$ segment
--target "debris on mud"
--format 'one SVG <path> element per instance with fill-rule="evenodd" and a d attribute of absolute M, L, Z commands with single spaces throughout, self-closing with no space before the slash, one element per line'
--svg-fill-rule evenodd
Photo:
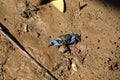
<path fill-rule="evenodd" d="M 3 69 L 3 65 L 0 64 L 0 80 L 4 80 L 5 76 L 5 70 Z"/>
<path fill-rule="evenodd" d="M 29 31 L 28 29 L 28 25 L 26 23 L 22 23 L 17 26 L 17 31 L 19 34 L 20 36 L 21 33 L 25 33 Z"/>
<path fill-rule="evenodd" d="M 109 57 L 107 61 L 108 69 L 114 71 L 119 69 L 119 63 L 117 62 L 115 62 L 110 58 Z"/>
<path fill-rule="evenodd" d="M 71 63 L 73 64 L 71 65 L 73 70 L 76 71 L 78 70 L 78 68 L 76 64 L 75 63 Z"/>
<path fill-rule="evenodd" d="M 37 7 L 32 5 L 30 2 L 26 1 L 26 8 L 21 14 L 22 17 L 28 19 L 32 17 L 33 15 L 37 14 L 38 10 L 39 12 L 39 8 L 37 8 Z"/>
<path fill-rule="evenodd" d="M 4 67 L 7 61 L 7 59 L 2 63 L 0 63 L 0 80 L 4 80 L 5 78 L 5 71 Z"/>
<path fill-rule="evenodd" d="M 28 32 L 28 25 L 24 23 L 22 24 L 23 30 L 23 32 Z"/>
<path fill-rule="evenodd" d="M 119 66 L 117 62 L 114 62 L 110 64 L 109 69 L 110 70 L 116 70 L 120 68 L 117 66 Z"/>

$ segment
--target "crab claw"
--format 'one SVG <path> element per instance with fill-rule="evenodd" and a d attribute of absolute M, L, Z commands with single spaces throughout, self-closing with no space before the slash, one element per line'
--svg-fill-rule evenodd
<path fill-rule="evenodd" d="M 48 45 L 48 47 L 52 46 L 53 44 L 51 41 Z"/>

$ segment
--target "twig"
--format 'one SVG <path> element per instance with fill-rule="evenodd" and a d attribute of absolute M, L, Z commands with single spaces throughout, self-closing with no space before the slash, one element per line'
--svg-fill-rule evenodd
<path fill-rule="evenodd" d="M 47 77 L 50 78 L 50 80 L 52 79 L 52 80 L 59 80 L 54 75 L 52 75 L 52 73 L 47 69 L 39 62 L 29 52 L 26 51 L 23 46 L 17 40 L 14 40 L 15 38 L 8 32 L 9 34 L 6 34 L 5 31 L 2 30 L 2 27 L 0 26 L 0 33 L 5 36 L 12 44 L 15 45 L 20 51 L 22 53 L 33 61 L 33 63 L 40 67 L 39 68 L 41 68 L 45 73 Z M 11 36 L 13 37 L 11 38 Z M 9 36 L 9 35 L 11 35 Z M 13 38 L 14 38 L 14 39 Z"/>

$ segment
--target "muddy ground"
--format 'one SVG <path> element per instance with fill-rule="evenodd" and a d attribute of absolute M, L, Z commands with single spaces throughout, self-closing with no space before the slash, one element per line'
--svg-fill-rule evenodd
<path fill-rule="evenodd" d="M 65 0 L 66 6 L 65 12 L 63 13 L 57 10 L 54 6 L 49 3 L 41 4 L 40 0 L 0 0 L 0 21 L 19 42 L 31 55 L 43 65 L 59 80 L 120 80 L 120 0 L 81 0 L 81 9 L 79 12 L 78 4 L 78 0 Z M 0 80 L 49 80 L 45 75 L 45 73 L 27 57 L 22 53 L 20 52 L 18 48 L 14 45 L 4 36 L 0 33 Z M 53 46 L 48 48 L 47 46 L 50 41 L 56 37 L 64 33 L 64 32 L 68 33 L 72 33 L 81 35 L 81 40 L 75 45 L 70 45 L 71 52 L 61 53 L 58 49 Z M 77 66 L 77 72 L 72 67 L 73 62 Z"/>

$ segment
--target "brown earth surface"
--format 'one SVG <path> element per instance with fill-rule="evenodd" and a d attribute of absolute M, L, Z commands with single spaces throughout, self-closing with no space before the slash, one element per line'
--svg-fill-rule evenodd
<path fill-rule="evenodd" d="M 19 42 L 28 52 L 54 75 L 59 80 L 120 80 L 120 0 L 81 0 L 81 9 L 79 12 L 78 0 L 65 0 L 66 5 L 65 12 L 63 13 L 57 10 L 54 6 L 49 3 L 41 4 L 41 0 L 0 0 L 0 21 Z M 33 63 L 31 59 L 27 57 L 14 45 L 4 36 L 0 33 L 0 80 L 51 80 L 46 77 L 44 72 L 38 66 Z M 64 33 L 64 32 L 69 33 L 81 34 L 81 41 L 74 45 L 70 45 L 71 52 L 61 53 L 58 49 L 53 46 L 48 48 L 47 46 L 50 41 L 56 37 Z M 72 67 L 73 62 L 77 66 L 77 72 Z"/>

